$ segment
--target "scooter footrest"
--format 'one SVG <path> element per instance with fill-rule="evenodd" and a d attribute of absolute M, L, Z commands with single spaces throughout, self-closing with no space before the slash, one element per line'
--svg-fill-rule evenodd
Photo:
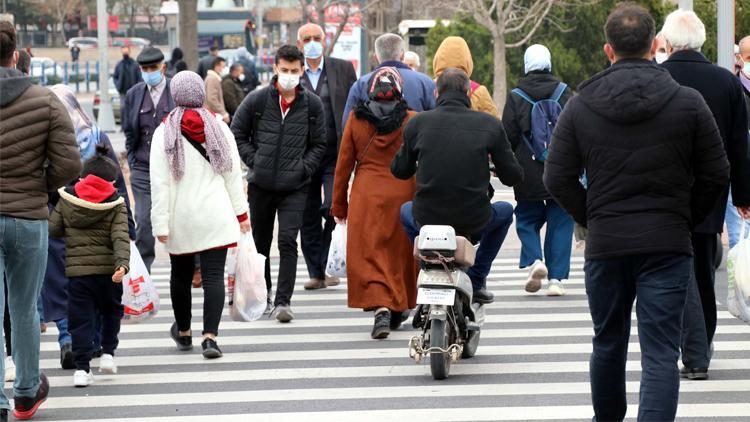
<path fill-rule="evenodd" d="M 481 327 L 480 324 L 479 324 L 475 322 L 467 321 L 466 327 L 467 331 L 479 331 Z"/>

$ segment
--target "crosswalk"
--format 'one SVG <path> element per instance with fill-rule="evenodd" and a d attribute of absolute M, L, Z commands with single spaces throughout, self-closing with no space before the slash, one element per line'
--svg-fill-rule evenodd
<path fill-rule="evenodd" d="M 43 336 L 41 365 L 51 382 L 51 395 L 37 419 L 48 421 L 194 422 L 199 421 L 388 421 L 591 420 L 588 374 L 588 358 L 592 331 L 583 282 L 582 257 L 573 257 L 573 269 L 565 298 L 549 298 L 522 292 L 526 272 L 517 269 L 516 253 L 504 251 L 494 264 L 488 283 L 497 300 L 489 306 L 477 357 L 457 363 L 446 381 L 434 381 L 426 364 L 417 365 L 408 358 L 407 341 L 415 332 L 409 327 L 392 333 L 386 341 L 370 340 L 371 314 L 346 308 L 346 284 L 311 293 L 301 289 L 306 277 L 302 258 L 292 306 L 297 318 L 287 326 L 265 318 L 248 323 L 230 321 L 226 309 L 218 340 L 226 356 L 214 361 L 203 360 L 198 347 L 191 353 L 178 353 L 167 333 L 173 319 L 168 287 L 169 267 L 156 263 L 153 276 L 161 296 L 161 309 L 157 317 L 143 324 L 123 326 L 117 358 L 119 375 L 97 376 L 95 385 L 85 389 L 72 388 L 72 371 L 60 370 L 55 329 Z M 750 327 L 731 317 L 721 305 L 710 381 L 682 382 L 679 418 L 731 421 L 750 421 Z M 634 326 L 628 364 L 629 417 L 636 415 L 640 355 Z M 202 291 L 194 289 L 194 332 L 201 332 Z"/>

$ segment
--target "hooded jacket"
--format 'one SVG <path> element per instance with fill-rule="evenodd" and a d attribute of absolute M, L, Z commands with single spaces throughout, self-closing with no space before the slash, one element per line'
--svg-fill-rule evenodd
<path fill-rule="evenodd" d="M 716 123 L 706 103 L 697 91 L 678 85 L 667 71 L 646 60 L 622 60 L 582 84 L 577 95 L 569 101 L 556 126 L 545 165 L 544 182 L 550 194 L 581 225 L 588 228 L 586 259 L 605 259 L 652 253 L 692 255 L 691 228 L 706 217 L 716 203 L 729 179 L 729 164 Z M 578 179 L 585 169 L 588 182 L 588 191 L 584 189 Z"/>
<path fill-rule="evenodd" d="M 31 79 L 17 70 L 0 67 L 0 215 L 35 220 L 47 219 L 48 213 L 48 193 L 72 181 L 81 171 L 80 153 L 72 123 L 65 107 L 51 90 L 31 84 Z"/>
<path fill-rule="evenodd" d="M 112 185 L 102 179 L 92 176 L 88 176 L 74 186 L 59 189 L 60 199 L 49 218 L 49 233 L 51 237 L 64 237 L 66 246 L 66 277 L 76 277 L 112 274 L 121 266 L 129 272 L 130 242 L 128 232 L 127 212 L 123 198 L 118 195 Z"/>
<path fill-rule="evenodd" d="M 457 68 L 463 70 L 470 78 L 473 71 L 473 59 L 468 45 L 462 37 L 452 36 L 446 38 L 441 44 L 437 50 L 433 59 L 433 71 L 437 79 L 446 68 Z M 500 115 L 494 102 L 488 90 L 485 86 L 474 83 L 472 84 L 471 105 L 472 110 L 485 112 L 499 118 Z"/>

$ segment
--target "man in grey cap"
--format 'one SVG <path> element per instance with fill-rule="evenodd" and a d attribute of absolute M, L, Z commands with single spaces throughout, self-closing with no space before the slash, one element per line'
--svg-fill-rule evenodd
<path fill-rule="evenodd" d="M 130 181 L 135 200 L 136 244 L 149 272 L 155 257 L 155 241 L 152 231 L 150 209 L 151 211 L 151 200 L 149 164 L 151 138 L 155 130 L 167 115 L 175 106 L 170 92 L 163 52 L 156 48 L 147 46 L 136 58 L 141 70 L 142 81 L 128 90 L 122 110 L 122 129 L 125 134 L 128 163 L 131 171 Z"/>

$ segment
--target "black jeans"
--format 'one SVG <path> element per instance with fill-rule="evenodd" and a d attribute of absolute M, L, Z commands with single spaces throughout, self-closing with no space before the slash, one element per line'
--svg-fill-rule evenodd
<path fill-rule="evenodd" d="M 209 333 L 217 335 L 225 298 L 224 273 L 227 252 L 226 248 L 200 252 L 196 254 L 176 255 L 170 255 L 171 266 L 170 287 L 170 293 L 174 315 L 179 331 L 187 331 L 191 329 L 192 309 L 192 280 L 195 269 L 195 255 L 199 257 L 202 282 L 202 287 L 204 292 L 203 315 L 203 334 Z"/>
<path fill-rule="evenodd" d="M 72 337 L 72 347 L 76 369 L 90 371 L 89 364 L 95 347 L 94 342 L 97 329 L 97 317 L 101 314 L 102 328 L 102 334 L 101 345 L 104 353 L 113 355 L 118 345 L 118 335 L 120 331 L 120 322 L 123 315 L 123 306 L 121 302 L 123 291 L 122 283 L 113 283 L 110 275 L 94 275 L 96 276 L 69 277 L 68 317 L 69 331 Z"/>
<path fill-rule="evenodd" d="M 332 233 L 336 223 L 330 214 L 335 166 L 335 156 L 333 161 L 327 164 L 322 164 L 312 179 L 308 192 L 301 231 L 301 247 L 306 263 L 310 278 L 324 279 Z M 321 195 L 321 188 L 323 192 L 323 201 Z M 321 224 L 321 217 L 324 222 Z"/>
<path fill-rule="evenodd" d="M 714 262 L 717 250 L 716 234 L 692 233 L 692 239 L 694 254 L 694 269 L 695 279 L 688 295 L 688 302 L 684 311 L 684 323 L 682 343 L 683 352 L 682 361 L 688 368 L 708 368 L 710 361 L 710 347 L 716 330 L 717 318 L 716 298 L 714 289 L 715 281 L 715 271 Z"/>
<path fill-rule="evenodd" d="M 593 351 L 590 360 L 590 374 L 593 406 L 596 421 L 622 421 L 626 413 L 626 364 L 633 303 L 635 298 L 642 367 L 639 414 L 638 421 L 671 421 L 675 418 L 679 392 L 679 372 L 677 364 L 679 353 L 683 309 L 685 305 L 688 285 L 692 276 L 692 258 L 684 255 L 662 254 L 649 254 L 602 260 L 587 260 L 585 264 L 585 285 L 594 326 Z"/>
<path fill-rule="evenodd" d="M 303 217 L 307 195 L 307 187 L 292 192 L 278 192 L 264 190 L 250 183 L 248 189 L 251 224 L 253 228 L 253 235 L 257 250 L 262 255 L 269 257 L 273 236 L 275 220 L 278 214 L 279 227 L 278 234 L 278 244 L 280 260 L 276 295 L 274 305 L 290 304 L 296 279 L 296 270 L 298 255 L 296 239 L 302 225 Z M 267 288 L 271 289 L 270 259 L 266 259 L 265 276 Z"/>

